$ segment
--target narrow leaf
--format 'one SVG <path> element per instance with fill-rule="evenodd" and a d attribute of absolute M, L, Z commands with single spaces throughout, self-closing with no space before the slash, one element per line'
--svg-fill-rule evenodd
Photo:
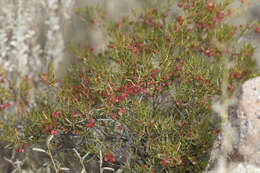
<path fill-rule="evenodd" d="M 47 153 L 44 149 L 36 148 L 33 148 L 31 149 L 35 151 Z"/>

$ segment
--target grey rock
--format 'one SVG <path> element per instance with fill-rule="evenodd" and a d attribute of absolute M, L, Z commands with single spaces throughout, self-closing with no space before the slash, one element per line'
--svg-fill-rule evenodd
<path fill-rule="evenodd" d="M 255 78 L 251 79 L 244 83 L 234 97 L 238 101 L 229 107 L 229 114 L 228 121 L 225 125 L 224 129 L 218 136 L 212 148 L 210 158 L 207 166 L 204 173 L 218 173 L 224 168 L 226 172 L 238 173 L 260 172 L 260 147 L 259 143 L 260 137 L 260 121 L 259 117 L 260 113 L 260 76 Z M 224 133 L 228 135 L 228 141 L 231 145 L 231 149 L 224 151 L 221 149 L 225 141 L 223 141 L 223 135 Z M 225 155 L 225 163 L 220 162 L 222 157 L 223 159 Z"/>

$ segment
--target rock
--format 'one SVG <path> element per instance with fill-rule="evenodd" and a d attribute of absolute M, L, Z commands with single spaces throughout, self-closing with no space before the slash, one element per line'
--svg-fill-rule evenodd
<path fill-rule="evenodd" d="M 224 164 L 225 171 L 233 173 L 243 173 L 260 172 L 260 109 L 260 77 L 256 77 L 245 82 L 235 96 L 236 102 L 232 105 L 229 106 L 229 114 L 228 121 L 225 125 L 224 130 L 220 133 L 215 142 L 213 146 L 208 164 L 205 170 L 205 173 L 219 173 Z M 223 144 L 223 134 L 227 135 L 229 140 L 227 142 L 232 147 L 224 152 L 221 148 L 226 141 Z M 224 158 L 225 162 L 221 163 L 221 158 Z M 226 155 L 226 158 L 222 157 Z"/>

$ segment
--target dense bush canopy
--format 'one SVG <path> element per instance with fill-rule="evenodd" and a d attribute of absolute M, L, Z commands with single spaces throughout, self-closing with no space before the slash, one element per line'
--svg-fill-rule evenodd
<path fill-rule="evenodd" d="M 19 127 L 7 124 L 3 125 L 3 133 L 2 138 L 13 144 L 19 154 L 23 151 L 28 153 L 31 148 L 38 151 L 45 151 L 51 158 L 50 162 L 55 170 L 59 170 L 59 165 L 70 168 L 69 163 L 76 152 L 80 156 L 88 154 L 82 164 L 87 168 L 88 163 L 95 161 L 116 170 L 121 169 L 126 172 L 201 172 L 206 166 L 212 144 L 219 131 L 219 119 L 214 119 L 212 110 L 213 98 L 222 94 L 223 75 L 228 75 L 228 89 L 231 95 L 239 86 L 242 82 L 257 75 L 252 56 L 255 48 L 250 44 L 236 42 L 244 35 L 250 32 L 256 32 L 259 25 L 255 24 L 251 26 L 232 26 L 227 22 L 232 16 L 232 12 L 229 8 L 229 0 L 218 1 L 220 2 L 200 0 L 180 0 L 178 4 L 164 3 L 154 6 L 148 7 L 139 13 L 134 11 L 132 15 L 126 16 L 116 22 L 107 21 L 103 12 L 98 10 L 80 9 L 76 12 L 84 16 L 90 25 L 102 25 L 108 34 L 110 41 L 105 52 L 94 54 L 91 47 L 79 48 L 75 45 L 71 45 L 67 48 L 74 53 L 76 63 L 72 66 L 63 80 L 57 81 L 51 69 L 47 72 L 39 75 L 41 84 L 49 88 L 48 91 L 41 91 L 41 98 L 37 100 L 37 106 L 33 107 L 24 117 Z M 175 4 L 181 12 L 177 14 L 171 9 Z M 4 103 L 1 108 L 5 108 Z"/>

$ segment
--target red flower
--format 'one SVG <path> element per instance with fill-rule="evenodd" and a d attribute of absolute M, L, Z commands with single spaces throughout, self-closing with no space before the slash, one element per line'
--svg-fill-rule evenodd
<path fill-rule="evenodd" d="M 57 112 L 52 112 L 51 115 L 51 117 L 55 119 L 57 116 Z"/>
<path fill-rule="evenodd" d="M 152 126 L 152 121 L 150 121 L 146 124 L 149 126 Z"/>
<path fill-rule="evenodd" d="M 127 92 L 133 96 L 135 95 L 135 92 L 130 88 L 126 88 Z"/>
<path fill-rule="evenodd" d="M 116 47 L 110 44 L 106 46 L 109 48 L 114 49 Z"/>
<path fill-rule="evenodd" d="M 140 81 L 139 84 L 140 87 L 144 84 L 143 81 Z"/>
<path fill-rule="evenodd" d="M 115 159 L 111 153 L 103 153 L 105 154 L 104 159 L 106 161 L 108 161 L 112 163 L 115 162 Z"/>
<path fill-rule="evenodd" d="M 140 42 L 138 42 L 137 45 L 139 47 L 143 47 L 143 44 Z"/>
<path fill-rule="evenodd" d="M 85 128 L 89 128 L 93 126 L 95 124 L 94 120 L 91 119 L 87 121 L 90 123 L 85 124 Z"/>
<path fill-rule="evenodd" d="M 123 101 L 126 95 L 125 91 L 124 93 L 123 91 L 121 94 L 121 98 Z"/>
<path fill-rule="evenodd" d="M 138 53 L 139 51 L 137 47 L 133 46 L 132 45 L 132 50 L 134 53 Z"/>
<path fill-rule="evenodd" d="M 148 86 L 151 86 L 153 83 L 153 81 L 151 80 L 149 81 L 148 82 Z"/>
<path fill-rule="evenodd" d="M 115 158 L 113 157 L 108 160 L 112 163 L 114 163 L 115 162 Z"/>
<path fill-rule="evenodd" d="M 199 76 L 197 76 L 196 80 L 200 82 L 200 81 L 204 80 Z"/>
<path fill-rule="evenodd" d="M 219 18 L 224 18 L 225 14 L 224 11 L 220 11 L 218 15 Z"/>
<path fill-rule="evenodd" d="M 105 153 L 105 155 L 104 160 L 107 161 L 109 160 L 112 155 L 111 153 Z"/>
<path fill-rule="evenodd" d="M 119 108 L 118 114 L 121 115 L 124 113 L 124 108 Z"/>
<path fill-rule="evenodd" d="M 94 51 L 94 48 L 90 47 L 89 46 L 89 51 L 92 52 Z"/>
<path fill-rule="evenodd" d="M 73 114 L 72 112 L 70 115 L 71 118 L 74 118 L 75 116 L 74 112 Z"/>
<path fill-rule="evenodd" d="M 156 90 L 160 91 L 162 88 L 161 86 L 156 86 Z"/>
<path fill-rule="evenodd" d="M 151 73 L 155 73 L 159 70 L 157 69 L 153 69 L 152 68 Z"/>
<path fill-rule="evenodd" d="M 180 8 L 182 8 L 183 5 L 179 3 L 176 5 Z"/>
<path fill-rule="evenodd" d="M 230 9 L 228 11 L 228 16 L 231 16 L 232 13 Z"/>
<path fill-rule="evenodd" d="M 146 92 L 147 91 L 143 89 L 142 91 L 141 89 L 141 93 L 143 96 Z"/>
<path fill-rule="evenodd" d="M 218 23 L 219 21 L 219 19 L 215 16 L 214 15 L 213 20 L 214 23 Z"/>
<path fill-rule="evenodd" d="M 180 101 L 176 101 L 176 103 L 179 107 L 182 103 Z"/>
<path fill-rule="evenodd" d="M 122 126 L 120 124 L 119 126 L 118 124 L 117 129 L 121 131 L 122 130 Z"/>
<path fill-rule="evenodd" d="M 48 135 L 49 134 L 49 130 L 47 129 L 45 129 L 44 132 L 44 134 Z"/>
<path fill-rule="evenodd" d="M 200 29 L 200 25 L 198 24 L 196 24 L 195 27 L 196 29 Z"/>
<path fill-rule="evenodd" d="M 177 26 L 174 26 L 174 32 L 177 32 Z"/>
<path fill-rule="evenodd" d="M 94 19 L 92 19 L 91 22 L 92 26 L 93 25 L 96 23 Z"/>
<path fill-rule="evenodd" d="M 253 25 L 255 32 L 260 32 L 260 27 L 259 27 L 255 24 Z"/>
<path fill-rule="evenodd" d="M 179 127 L 182 127 L 183 126 L 182 122 L 179 121 L 178 124 Z"/>
<path fill-rule="evenodd" d="M 182 20 L 182 17 L 181 16 L 177 16 L 176 19 L 179 24 Z"/>
<path fill-rule="evenodd" d="M 112 117 L 112 119 L 116 120 L 115 119 L 117 118 L 116 114 L 113 114 Z"/>
<path fill-rule="evenodd" d="M 119 101 L 118 97 L 115 97 L 112 101 L 114 104 L 118 102 Z"/>
<path fill-rule="evenodd" d="M 16 152 L 23 152 L 25 150 L 22 148 L 16 148 Z"/>
<path fill-rule="evenodd" d="M 160 27 L 160 23 L 158 23 L 154 25 L 157 27 Z"/>
<path fill-rule="evenodd" d="M 118 87 L 117 90 L 119 92 L 123 89 L 122 85 L 121 87 Z"/>
<path fill-rule="evenodd" d="M 115 26 L 116 26 L 117 29 L 119 29 L 120 23 L 121 22 L 116 22 Z"/>
<path fill-rule="evenodd" d="M 4 110 L 5 109 L 10 106 L 10 103 L 8 101 L 7 103 L 0 105 L 0 108 Z"/>
<path fill-rule="evenodd" d="M 27 146 L 27 144 L 23 144 L 22 147 L 23 148 L 25 149 Z"/>
<path fill-rule="evenodd" d="M 57 135 L 58 133 L 58 131 L 54 129 L 51 131 L 52 136 L 53 135 Z"/>
<path fill-rule="evenodd" d="M 138 92 L 142 89 L 136 86 L 134 86 L 135 91 Z"/>
<path fill-rule="evenodd" d="M 184 11 L 185 10 L 189 8 L 189 5 L 185 5 L 184 7 Z"/>
<path fill-rule="evenodd" d="M 45 80 L 41 77 L 40 76 L 39 80 L 42 84 L 44 81 Z"/>
<path fill-rule="evenodd" d="M 124 37 L 123 36 L 123 33 L 121 31 L 120 33 L 120 38 Z"/>
<path fill-rule="evenodd" d="M 205 6 L 206 11 L 207 10 L 211 10 L 211 12 L 214 8 L 214 4 L 213 6 L 212 0 L 209 0 L 207 4 Z"/>
<path fill-rule="evenodd" d="M 162 158 L 160 162 L 160 166 L 161 165 L 169 164 L 170 163 L 169 159 L 165 158 Z"/>
<path fill-rule="evenodd" d="M 182 164 L 182 160 L 181 155 L 178 155 L 177 161 L 178 165 Z"/>

